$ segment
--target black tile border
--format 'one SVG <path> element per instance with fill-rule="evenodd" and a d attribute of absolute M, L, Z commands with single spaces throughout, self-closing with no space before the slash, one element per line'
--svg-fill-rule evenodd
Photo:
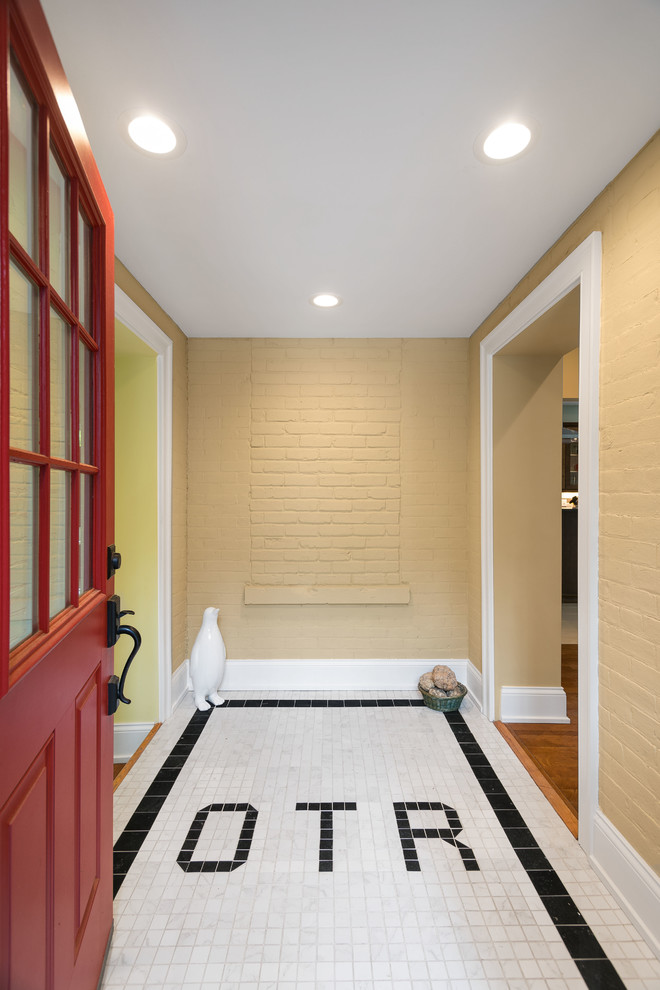
<path fill-rule="evenodd" d="M 535 839 L 459 711 L 443 713 L 458 744 L 512 847 L 531 881 L 589 990 L 625 990 L 625 985 Z M 250 805 L 210 805 L 198 812 L 180 854 L 179 864 L 186 872 L 229 872 L 246 861 L 258 812 Z M 115 896 L 214 709 L 203 712 L 196 711 L 151 784 L 114 846 L 113 857 L 114 891 Z M 246 814 L 234 861 L 180 861 L 183 852 L 192 854 L 205 820 L 211 811 L 245 810 Z M 423 699 L 393 699 L 228 699 L 221 708 L 396 708 L 425 708 Z M 297 803 L 296 810 L 321 811 L 319 871 L 332 871 L 332 810 L 355 810 L 355 804 L 342 802 Z M 416 870 L 408 864 L 401 829 L 406 832 L 405 838 L 444 838 L 442 829 L 411 829 L 406 812 L 415 809 L 447 810 L 459 819 L 454 810 L 437 802 L 397 802 L 395 812 L 407 868 Z M 454 837 L 445 839 L 458 847 L 465 863 L 464 851 Z M 479 869 L 470 849 L 473 865 L 465 869 Z M 454 830 L 448 813 L 449 833 Z M 407 824 L 400 815 L 401 811 L 406 817 Z"/>
<path fill-rule="evenodd" d="M 473 772 L 502 827 L 505 834 L 527 874 L 585 982 L 589 990 L 625 990 L 625 985 L 571 897 L 517 810 L 459 711 L 444 714 L 458 744 L 466 756 Z M 474 756 L 483 758 L 479 765 L 475 765 Z M 491 774 L 483 773 L 490 768 Z"/>
<path fill-rule="evenodd" d="M 374 708 L 425 707 L 422 699 L 411 698 L 349 699 L 318 699 L 227 699 L 221 708 L 315 708 Z"/>
<path fill-rule="evenodd" d="M 113 847 L 113 898 L 117 894 L 128 872 L 159 813 L 174 784 L 207 723 L 213 709 L 204 712 L 196 711 L 168 756 Z"/>

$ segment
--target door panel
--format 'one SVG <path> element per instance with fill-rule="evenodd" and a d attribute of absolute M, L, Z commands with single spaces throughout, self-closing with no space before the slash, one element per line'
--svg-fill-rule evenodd
<path fill-rule="evenodd" d="M 53 942 L 52 907 L 52 876 L 53 862 L 52 849 L 53 741 L 52 737 L 22 777 L 0 812 L 0 839 L 2 930 L 0 935 L 1 985 L 11 987 L 47 987 L 48 962 Z M 30 918 L 30 927 L 12 923 L 15 918 Z"/>
<path fill-rule="evenodd" d="M 100 664 L 96 669 L 76 700 L 76 723 L 75 746 L 76 779 L 75 790 L 77 805 L 76 828 L 76 943 L 80 942 L 88 915 L 91 909 L 100 878 L 101 853 L 100 844 L 101 819 L 100 814 L 100 785 L 97 755 L 100 743 L 99 736 L 102 727 L 101 694 L 101 669 Z"/>
<path fill-rule="evenodd" d="M 69 132 L 66 116 L 74 102 L 37 0 L 0 0 L 0 757 L 0 988 L 7 990 L 95 990 L 112 926 L 112 765 L 113 719 L 108 716 L 107 687 L 114 661 L 107 643 L 106 603 L 114 588 L 107 571 L 106 548 L 113 543 L 114 246 L 112 213 L 85 136 L 77 125 Z"/>

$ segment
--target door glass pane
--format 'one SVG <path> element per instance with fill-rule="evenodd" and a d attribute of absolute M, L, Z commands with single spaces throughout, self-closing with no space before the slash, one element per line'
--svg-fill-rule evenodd
<path fill-rule="evenodd" d="M 50 493 L 50 605 L 49 613 L 51 618 L 59 613 L 69 604 L 70 545 L 71 491 L 71 478 L 69 472 L 51 470 Z"/>
<path fill-rule="evenodd" d="M 92 285 L 91 281 L 92 259 L 92 229 L 81 211 L 78 220 L 78 248 L 79 304 L 78 314 L 80 321 L 89 333 L 93 333 L 92 318 Z"/>
<path fill-rule="evenodd" d="M 39 469 L 24 464 L 10 463 L 10 650 L 36 631 L 38 618 L 37 602 L 38 550 L 38 495 Z"/>
<path fill-rule="evenodd" d="M 10 75 L 10 132 L 9 155 L 9 229 L 32 258 L 36 260 L 38 251 L 37 228 L 37 188 L 37 133 L 38 113 L 31 94 L 21 78 L 12 60 Z"/>
<path fill-rule="evenodd" d="M 79 594 L 92 588 L 92 492 L 93 476 L 85 474 L 80 474 L 80 516 L 79 549 L 80 556 L 79 563 Z"/>
<path fill-rule="evenodd" d="M 39 373 L 38 292 L 36 287 L 12 261 L 10 268 L 10 446 L 33 451 L 39 450 Z"/>
<path fill-rule="evenodd" d="M 50 335 L 50 410 L 51 456 L 70 459 L 71 451 L 71 334 L 69 325 L 63 321 L 56 311 L 51 310 Z"/>
<path fill-rule="evenodd" d="M 69 281 L 70 234 L 69 182 L 60 165 L 52 149 L 49 154 L 49 236 L 50 258 L 50 283 L 63 300 L 70 304 Z"/>
<path fill-rule="evenodd" d="M 93 405 L 92 401 L 93 365 L 93 353 L 81 340 L 79 346 L 79 423 L 80 461 L 90 464 L 94 463 L 93 456 Z"/>

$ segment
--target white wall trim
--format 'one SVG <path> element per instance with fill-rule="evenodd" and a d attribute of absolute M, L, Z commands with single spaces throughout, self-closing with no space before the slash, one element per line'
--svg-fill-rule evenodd
<path fill-rule="evenodd" d="M 652 950 L 660 959 L 660 879 L 657 875 L 599 809 L 595 814 L 593 851 L 590 859 L 594 868 Z"/>
<path fill-rule="evenodd" d="M 260 690 L 313 691 L 318 690 L 333 691 L 368 690 L 382 693 L 391 690 L 416 691 L 419 677 L 437 664 L 445 664 L 453 670 L 460 682 L 466 684 L 471 665 L 467 659 L 313 659 L 301 660 L 279 659 L 259 660 L 237 659 L 227 661 L 220 691 L 251 691 Z M 478 673 L 474 667 L 477 678 L 473 678 L 473 684 L 477 687 Z M 472 698 L 480 707 L 480 699 Z"/>
<path fill-rule="evenodd" d="M 571 723 L 566 714 L 566 693 L 561 687 L 550 687 L 502 686 L 501 691 L 501 704 L 500 717 L 502 722 L 513 723 Z"/>
<path fill-rule="evenodd" d="M 171 674 L 171 695 L 172 703 L 171 708 L 173 713 L 184 699 L 190 687 L 189 666 L 189 660 L 187 659 Z"/>
<path fill-rule="evenodd" d="M 133 755 L 153 728 L 155 723 L 151 722 L 137 722 L 133 723 L 114 723 L 114 762 L 127 762 Z"/>
<path fill-rule="evenodd" d="M 479 710 L 483 712 L 483 693 L 482 674 L 470 660 L 468 660 L 464 683 L 468 688 L 468 694 Z M 463 680 L 460 676 L 458 679 Z"/>
<path fill-rule="evenodd" d="M 579 787 L 579 841 L 589 855 L 592 849 L 594 816 L 597 807 L 598 767 L 598 473 L 599 360 L 602 241 L 601 232 L 593 232 L 480 343 L 481 487 L 482 635 L 482 660 L 484 712 L 491 721 L 495 716 L 495 685 L 493 526 L 493 356 L 575 287 L 580 286 L 579 379 L 580 405 L 579 415 L 580 459 L 579 495 L 581 518 L 578 539 L 578 575 Z"/>
<path fill-rule="evenodd" d="M 171 586 L 172 554 L 171 540 L 172 522 L 172 408 L 173 342 L 133 301 L 124 291 L 115 285 L 115 315 L 129 330 L 156 352 L 157 358 L 157 446 L 158 560 L 158 656 L 159 678 L 159 721 L 164 722 L 172 713 L 171 667 L 171 624 L 172 602 Z"/>

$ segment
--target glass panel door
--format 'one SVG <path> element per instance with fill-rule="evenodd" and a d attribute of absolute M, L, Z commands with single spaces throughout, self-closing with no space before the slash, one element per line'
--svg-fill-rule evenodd
<path fill-rule="evenodd" d="M 70 206 L 69 201 L 70 183 L 51 147 L 49 155 L 49 234 L 50 264 L 50 282 L 54 289 L 65 302 L 70 303 L 69 281 L 70 263 Z"/>
<path fill-rule="evenodd" d="M 37 581 L 38 571 L 38 498 L 39 470 L 28 465 L 14 463 L 10 465 L 10 647 L 12 650 L 36 631 L 38 622 Z"/>
<path fill-rule="evenodd" d="M 38 207 L 37 133 L 38 123 L 38 112 L 34 101 L 12 58 L 10 72 L 10 127 L 9 152 L 9 229 L 30 256 L 37 261 L 38 241 L 37 235 Z"/>
<path fill-rule="evenodd" d="M 38 289 L 13 261 L 10 267 L 10 446 L 36 452 L 39 447 L 39 362 Z"/>
<path fill-rule="evenodd" d="M 1 649 L 15 651 L 18 664 L 27 639 L 50 634 L 52 621 L 94 588 L 93 546 L 95 499 L 99 461 L 94 444 L 94 386 L 99 348 L 94 312 L 94 230 L 89 203 L 80 202 L 80 182 L 68 167 L 53 125 L 41 126 L 39 117 L 47 111 L 34 96 L 18 54 L 12 55 L 9 76 L 9 297 L 9 443 L 11 452 L 9 585 L 11 598 L 9 639 Z M 77 282 L 77 299 L 71 293 Z"/>

